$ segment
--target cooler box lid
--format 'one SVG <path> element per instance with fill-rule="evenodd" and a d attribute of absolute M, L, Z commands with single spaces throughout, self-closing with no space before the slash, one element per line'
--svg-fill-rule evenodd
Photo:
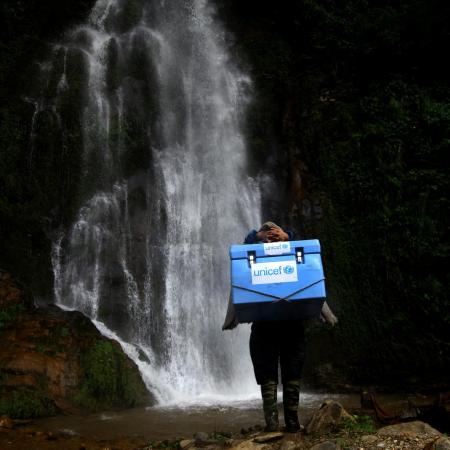
<path fill-rule="evenodd" d="M 230 257 L 232 260 L 241 259 L 247 259 L 249 251 L 252 252 L 256 258 L 286 255 L 296 255 L 296 249 L 302 249 L 303 254 L 307 254 L 320 253 L 320 242 L 316 239 L 311 240 L 288 241 L 268 243 L 233 245 L 230 246 Z"/>

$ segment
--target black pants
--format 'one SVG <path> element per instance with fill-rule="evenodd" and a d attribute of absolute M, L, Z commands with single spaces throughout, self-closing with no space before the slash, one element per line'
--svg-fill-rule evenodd
<path fill-rule="evenodd" d="M 304 361 L 305 351 L 304 325 L 303 321 L 297 320 L 290 321 L 278 321 L 256 322 L 252 324 L 250 339 L 250 352 L 257 383 L 262 384 L 268 381 L 274 381 L 278 382 L 278 362 L 280 362 L 282 382 L 296 379 L 300 379 Z"/>

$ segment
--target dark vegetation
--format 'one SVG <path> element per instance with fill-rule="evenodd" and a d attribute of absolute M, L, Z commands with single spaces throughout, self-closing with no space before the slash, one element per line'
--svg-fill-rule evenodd
<path fill-rule="evenodd" d="M 255 175 L 263 164 L 265 173 L 276 174 L 277 190 L 267 189 L 265 210 L 270 219 L 283 221 L 307 236 L 322 239 L 330 302 L 341 320 L 337 329 L 312 329 L 314 367 L 331 360 L 332 374 L 340 373 L 355 383 L 392 384 L 428 387 L 447 384 L 445 368 L 450 364 L 450 334 L 448 256 L 449 179 L 448 156 L 450 141 L 450 73 L 446 63 L 450 31 L 450 6 L 447 2 L 408 0 L 397 1 L 313 0 L 269 2 L 265 0 L 219 0 L 219 15 L 235 35 L 233 50 L 239 53 L 254 82 L 255 99 L 248 114 L 248 141 L 252 151 Z M 93 1 L 6 1 L 1 2 L 0 87 L 0 265 L 13 270 L 37 297 L 51 292 L 50 239 L 53 229 L 70 218 L 73 199 L 71 160 L 51 151 L 43 155 L 38 168 L 30 165 L 30 134 L 34 107 L 26 98 L 37 71 L 33 64 L 46 50 L 45 42 L 57 39 L 65 29 L 85 17 Z M 93 389 L 96 381 L 87 379 L 86 389 Z M 0 320 L 9 320 L 10 312 Z"/>
<path fill-rule="evenodd" d="M 70 162 L 64 163 L 62 156 L 49 151 L 42 155 L 38 165 L 32 165 L 30 137 L 34 110 L 33 99 L 29 97 L 35 84 L 38 72 L 37 64 L 48 51 L 48 43 L 59 38 L 66 29 L 85 18 L 94 0 L 71 1 L 4 0 L 0 5 L 0 234 L 0 267 L 11 269 L 18 275 L 25 286 L 31 287 L 35 296 L 46 296 L 50 290 L 52 279 L 50 263 L 50 235 L 53 227 L 67 217 L 71 199 L 69 172 Z"/>
<path fill-rule="evenodd" d="M 9 396 L 2 392 L 2 397 L 0 401 L 0 414 L 17 419 L 23 419 L 34 418 L 44 416 L 55 415 L 56 410 L 52 401 L 41 390 L 26 388 L 28 387 L 19 387 Z"/>
<path fill-rule="evenodd" d="M 266 216 L 280 217 L 304 236 L 321 238 L 328 282 L 329 300 L 341 321 L 336 330 L 313 330 L 311 356 L 315 366 L 330 360 L 323 382 L 340 372 L 353 382 L 392 385 L 404 388 L 448 385 L 445 368 L 450 364 L 450 333 L 448 261 L 449 257 L 448 220 L 449 214 L 450 78 L 445 56 L 450 40 L 450 7 L 446 2 L 406 0 L 402 1 L 309 0 L 296 2 L 240 1 L 222 2 L 222 14 L 236 35 L 234 46 L 248 63 L 257 96 L 249 115 L 249 138 L 255 162 L 266 161 L 266 171 L 276 176 L 280 190 L 266 203 Z"/>
<path fill-rule="evenodd" d="M 85 372 L 85 377 L 80 389 L 73 399 L 74 403 L 89 410 L 99 410 L 112 407 L 131 407 L 142 404 L 142 399 L 149 397 L 136 373 L 129 371 L 129 363 L 120 348 L 116 347 L 110 342 L 106 340 L 98 340 L 88 351 L 82 358 L 82 366 Z"/>

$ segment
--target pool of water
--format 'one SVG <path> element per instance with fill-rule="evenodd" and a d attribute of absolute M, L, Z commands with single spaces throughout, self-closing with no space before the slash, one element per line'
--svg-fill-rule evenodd
<path fill-rule="evenodd" d="M 83 416 L 58 416 L 37 420 L 33 427 L 43 431 L 61 432 L 69 434 L 86 436 L 98 439 L 112 439 L 122 436 L 141 436 L 151 439 L 174 439 L 180 437 L 191 438 L 195 432 L 217 432 L 222 431 L 239 432 L 240 429 L 252 427 L 257 424 L 263 425 L 264 421 L 262 412 L 261 399 L 255 399 L 219 404 L 209 404 L 206 398 L 200 404 L 194 405 L 161 406 L 105 412 Z M 325 399 L 331 399 L 341 402 L 346 409 L 352 410 L 359 407 L 359 395 L 340 395 L 301 393 L 299 415 L 301 423 L 305 423 L 309 418 L 314 410 L 318 408 Z M 281 393 L 279 393 L 279 404 L 280 414 L 282 419 Z"/>

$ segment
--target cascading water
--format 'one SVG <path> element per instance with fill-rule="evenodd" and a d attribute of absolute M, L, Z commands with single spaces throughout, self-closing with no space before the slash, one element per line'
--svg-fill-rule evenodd
<path fill-rule="evenodd" d="M 89 23 L 70 32 L 65 42 L 55 46 L 52 60 L 43 66 L 44 89 L 38 104 L 36 123 L 48 120 L 59 130 L 59 145 L 65 155 L 77 155 L 81 182 L 77 192 L 81 206 L 72 225 L 55 239 L 53 253 L 56 301 L 63 307 L 80 310 L 90 317 L 105 334 L 116 337 L 138 364 L 148 385 L 160 403 L 214 401 L 253 396 L 257 391 L 248 354 L 248 327 L 240 326 L 237 331 L 222 333 L 221 327 L 228 298 L 228 244 L 241 241 L 248 229 L 261 223 L 258 185 L 247 175 L 246 151 L 240 128 L 249 80 L 235 68 L 225 50 L 224 32 L 214 18 L 214 10 L 206 0 L 98 0 L 90 14 Z"/>

